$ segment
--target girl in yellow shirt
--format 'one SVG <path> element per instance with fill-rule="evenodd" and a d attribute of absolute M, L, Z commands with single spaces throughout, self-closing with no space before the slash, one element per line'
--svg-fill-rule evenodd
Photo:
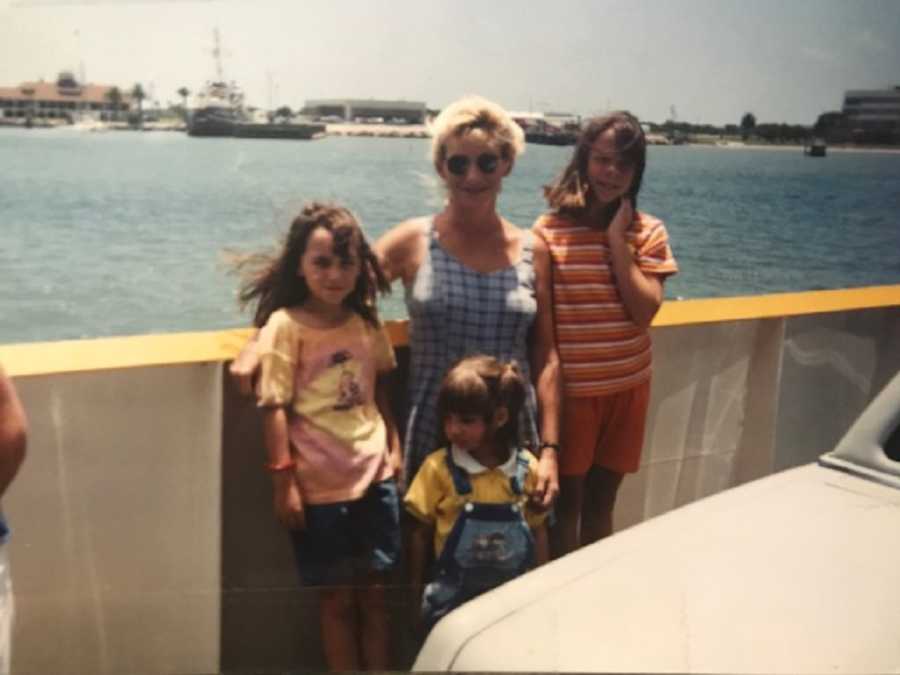
<path fill-rule="evenodd" d="M 526 387 L 515 363 L 504 364 L 492 357 L 480 355 L 462 359 L 445 375 L 438 398 L 439 419 L 448 446 L 429 455 L 419 470 L 404 499 L 405 507 L 418 521 L 410 543 L 411 578 L 417 589 L 423 589 L 421 612 L 426 631 L 452 609 L 548 560 L 548 550 L 545 523 L 546 513 L 532 507 L 529 499 L 537 482 L 537 460 L 528 450 L 517 448 L 518 422 Z M 430 582 L 425 586 L 426 568 L 432 552 L 436 560 Z"/>

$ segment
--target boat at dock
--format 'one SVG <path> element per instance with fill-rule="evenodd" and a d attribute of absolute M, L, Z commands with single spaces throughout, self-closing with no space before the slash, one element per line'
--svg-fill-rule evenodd
<path fill-rule="evenodd" d="M 533 113 L 515 112 L 510 114 L 523 130 L 526 142 L 536 144 L 562 146 L 575 145 L 580 130 L 581 119 L 577 116 L 566 113 Z"/>
<path fill-rule="evenodd" d="M 234 82 L 230 83 L 220 80 L 207 82 L 197 99 L 197 104 L 190 114 L 187 129 L 187 135 L 201 137 L 212 137 L 235 136 L 235 126 L 251 122 L 244 108 L 242 92 Z"/>
<path fill-rule="evenodd" d="M 813 157 L 825 157 L 827 152 L 827 146 L 825 140 L 818 138 L 814 138 L 809 144 L 804 147 L 804 154 Z"/>
<path fill-rule="evenodd" d="M 525 138 L 527 143 L 562 146 L 575 145 L 578 136 L 574 133 L 547 126 L 544 130 L 526 131 Z"/>
<path fill-rule="evenodd" d="M 235 136 L 235 125 L 251 122 L 250 116 L 244 106 L 244 93 L 234 81 L 228 82 L 223 74 L 219 33 L 217 28 L 214 32 L 214 46 L 212 51 L 216 68 L 215 79 L 207 81 L 195 98 L 195 103 L 188 119 L 187 130 L 188 136 L 203 137 L 220 137 Z"/>
<path fill-rule="evenodd" d="M 233 136 L 244 138 L 287 139 L 307 140 L 325 136 L 326 128 L 325 124 L 311 122 L 297 123 L 290 122 L 286 123 L 267 123 L 248 122 L 235 124 L 233 130 Z"/>
<path fill-rule="evenodd" d="M 326 130 L 326 124 L 305 121 L 283 120 L 275 122 L 260 111 L 251 112 L 245 105 L 243 92 L 235 82 L 225 80 L 221 63 L 221 52 L 218 31 L 214 31 L 214 54 L 216 65 L 216 79 L 206 83 L 196 98 L 196 104 L 190 115 L 187 127 L 187 135 L 197 137 L 225 137 L 308 140 L 324 135 Z"/>

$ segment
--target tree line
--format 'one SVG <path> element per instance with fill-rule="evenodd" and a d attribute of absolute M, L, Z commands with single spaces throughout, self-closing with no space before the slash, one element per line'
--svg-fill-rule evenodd
<path fill-rule="evenodd" d="M 661 124 L 651 124 L 651 131 L 665 134 L 670 137 L 701 135 L 740 137 L 745 141 L 752 140 L 774 143 L 806 143 L 815 138 L 820 138 L 830 143 L 880 144 L 885 145 L 900 144 L 900 129 L 896 125 L 887 125 L 881 129 L 863 129 L 854 127 L 853 121 L 840 111 L 830 111 L 820 114 L 813 125 L 802 125 L 765 122 L 759 123 L 752 112 L 745 113 L 738 124 L 728 124 L 721 126 L 706 124 L 698 124 L 669 120 Z"/>

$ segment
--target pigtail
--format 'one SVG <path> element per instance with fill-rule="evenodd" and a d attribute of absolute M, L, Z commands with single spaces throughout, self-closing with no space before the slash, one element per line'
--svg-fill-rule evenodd
<path fill-rule="evenodd" d="M 505 443 L 511 446 L 517 444 L 519 437 L 519 423 L 522 409 L 524 405 L 526 396 L 526 385 L 517 362 L 513 359 L 512 361 L 500 364 L 500 371 L 498 379 L 497 393 L 498 403 L 507 409 L 508 417 L 506 424 L 498 430 L 498 434 Z"/>
<path fill-rule="evenodd" d="M 524 380 L 517 362 L 514 360 L 502 365 L 499 380 L 499 397 L 502 403 L 509 411 L 511 417 L 517 417 L 519 412 L 524 404 L 526 393 L 526 389 Z"/>

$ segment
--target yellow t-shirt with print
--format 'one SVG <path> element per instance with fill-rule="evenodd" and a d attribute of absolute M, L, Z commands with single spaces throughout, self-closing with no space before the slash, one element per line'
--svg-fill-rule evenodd
<path fill-rule="evenodd" d="M 289 435 L 299 483 L 304 500 L 310 503 L 332 503 L 360 498 L 372 483 L 387 479 L 393 474 L 388 458 L 386 425 L 375 403 L 376 377 L 393 369 L 397 363 L 390 340 L 382 326 L 372 326 L 355 313 L 341 326 L 328 329 L 313 328 L 304 324 L 297 309 L 285 308 L 273 313 L 260 333 L 257 349 L 261 360 L 258 405 L 284 407 L 288 412 Z"/>
<path fill-rule="evenodd" d="M 404 498 L 404 506 L 410 514 L 434 528 L 434 539 L 435 555 L 439 556 L 450 533 L 466 501 L 500 504 L 518 503 L 523 510 L 527 524 L 533 529 L 545 522 L 548 513 L 535 511 L 529 504 L 528 495 L 533 493 L 537 479 L 537 460 L 528 452 L 528 466 L 523 494 L 519 495 L 514 494 L 510 485 L 510 476 L 515 473 L 516 453 L 511 453 L 509 461 L 493 469 L 485 468 L 466 452 L 458 448 L 452 449 L 455 464 L 467 472 L 472 490 L 465 499 L 457 494 L 447 462 L 447 453 L 452 450 L 444 448 L 430 454 L 422 464 Z"/>

